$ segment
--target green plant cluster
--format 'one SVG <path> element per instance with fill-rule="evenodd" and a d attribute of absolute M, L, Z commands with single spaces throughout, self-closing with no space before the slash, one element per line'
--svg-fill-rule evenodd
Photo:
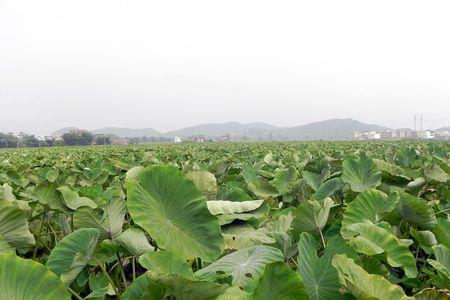
<path fill-rule="evenodd" d="M 147 299 L 151 300 L 172 299 L 188 300 L 359 299 L 401 300 L 450 299 L 450 202 L 450 144 L 443 142 L 354 142 L 171 144 L 136 147 L 96 147 L 0 150 L 0 300 L 25 299 Z"/>

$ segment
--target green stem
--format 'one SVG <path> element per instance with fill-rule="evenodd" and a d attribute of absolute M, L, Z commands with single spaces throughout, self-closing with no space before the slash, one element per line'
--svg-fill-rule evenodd
<path fill-rule="evenodd" d="M 39 246 L 40 241 L 43 228 L 45 223 L 45 218 L 46 212 L 44 209 L 44 213 L 42 215 L 41 225 L 37 236 L 36 237 L 36 242 L 33 254 L 33 260 L 35 260 L 37 255 L 37 253 Z"/>
<path fill-rule="evenodd" d="M 135 262 L 135 258 L 133 255 L 132 260 L 132 276 L 133 282 L 134 282 L 136 278 L 136 273 Z"/>
<path fill-rule="evenodd" d="M 120 253 L 116 253 L 118 260 L 119 267 L 121 274 L 122 280 L 125 288 L 129 287 L 128 286 L 125 274 L 123 267 L 122 260 L 119 254 Z"/>
<path fill-rule="evenodd" d="M 79 300 L 83 300 L 84 299 L 80 296 L 73 290 L 68 286 L 67 288 L 73 296 Z"/>
<path fill-rule="evenodd" d="M 102 271 L 107 278 L 109 282 L 112 286 L 117 296 L 119 296 L 119 292 L 114 282 L 111 278 L 103 265 L 98 259 L 94 258 L 94 260 L 100 267 Z"/>
<path fill-rule="evenodd" d="M 324 250 L 326 246 L 325 247 L 325 242 L 323 234 L 321 229 L 319 227 L 318 229 L 321 239 Z"/>

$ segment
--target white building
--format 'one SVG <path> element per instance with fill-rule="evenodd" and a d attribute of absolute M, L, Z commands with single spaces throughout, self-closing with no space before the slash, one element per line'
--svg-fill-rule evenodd
<path fill-rule="evenodd" d="M 174 141 L 175 143 L 179 143 L 183 142 L 183 138 L 179 136 L 175 136 Z"/>

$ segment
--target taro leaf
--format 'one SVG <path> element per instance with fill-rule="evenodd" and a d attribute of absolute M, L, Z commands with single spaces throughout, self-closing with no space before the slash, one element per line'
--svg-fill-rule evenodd
<path fill-rule="evenodd" d="M 293 186 L 297 180 L 299 175 L 297 170 L 293 167 L 290 167 L 290 168 L 278 170 L 275 174 L 275 176 L 272 182 L 273 186 L 278 190 L 279 194 L 283 195 L 286 194 L 291 191 Z"/>
<path fill-rule="evenodd" d="M 10 246 L 4 238 L 0 235 L 0 254 L 4 253 L 8 253 L 13 254 L 15 253 L 14 249 Z"/>
<path fill-rule="evenodd" d="M 347 233 L 346 238 L 350 237 L 349 241 L 353 248 L 358 252 L 371 256 L 386 253 L 387 261 L 392 267 L 404 267 L 406 276 L 410 278 L 415 278 L 417 275 L 417 271 L 415 259 L 408 247 L 402 240 L 397 239 L 393 233 L 385 229 L 375 225 L 368 221 L 365 223 L 358 223 L 347 226 Z"/>
<path fill-rule="evenodd" d="M 65 203 L 67 207 L 73 210 L 75 210 L 83 206 L 87 206 L 94 209 L 97 207 L 96 203 L 90 199 L 86 197 L 80 197 L 77 192 L 73 190 L 66 186 L 62 186 L 56 189 L 62 194 Z"/>
<path fill-rule="evenodd" d="M 159 251 L 147 253 L 143 255 L 139 258 L 139 263 L 146 269 L 155 273 L 168 274 L 177 274 L 183 277 L 188 278 L 193 278 L 193 273 L 190 267 L 185 260 L 172 253 L 165 251 Z"/>
<path fill-rule="evenodd" d="M 279 194 L 276 188 L 267 181 L 261 178 L 257 178 L 248 183 L 248 187 L 250 191 L 251 191 L 257 196 L 261 198 L 265 198 L 274 197 L 278 196 Z"/>
<path fill-rule="evenodd" d="M 342 178 L 344 182 L 349 184 L 352 190 L 356 192 L 362 192 L 368 189 L 375 188 L 380 185 L 381 181 L 381 173 L 376 164 L 370 158 L 365 155 L 361 155 L 359 158 L 355 158 L 349 157 L 344 160 L 342 164 L 343 171 Z"/>
<path fill-rule="evenodd" d="M 207 206 L 210 213 L 214 215 L 229 214 L 242 213 L 252 211 L 257 209 L 263 204 L 264 200 L 254 200 L 238 202 L 239 201 L 213 200 L 211 201 L 207 201 Z"/>
<path fill-rule="evenodd" d="M 136 166 L 138 167 L 134 167 L 128 170 L 125 175 L 125 180 L 128 181 L 134 179 L 136 179 L 142 172 L 145 168 L 146 167 L 140 166 Z"/>
<path fill-rule="evenodd" d="M 61 194 L 57 190 L 54 186 L 47 184 L 42 184 L 33 188 L 32 193 L 32 199 L 35 200 L 44 205 L 52 210 L 65 213 L 69 213 L 72 211 L 66 207 L 64 200 Z"/>
<path fill-rule="evenodd" d="M 162 286 L 154 281 L 150 276 L 149 273 L 145 273 L 140 276 L 128 287 L 120 298 L 122 300 L 161 300 L 165 298 L 166 289 Z"/>
<path fill-rule="evenodd" d="M 338 272 L 339 276 L 339 281 L 350 290 L 353 295 L 359 299 L 384 300 L 405 300 L 412 299 L 414 298 L 407 297 L 401 287 L 393 284 L 382 276 L 368 273 L 362 268 L 355 263 L 353 259 L 349 258 L 344 254 L 336 254 L 332 260 L 332 264 Z"/>
<path fill-rule="evenodd" d="M 54 247 L 49 256 L 46 264 L 47 268 L 59 276 L 63 282 L 69 285 L 78 275 L 87 264 L 92 256 L 99 237 L 99 233 L 98 229 L 90 228 L 83 228 L 75 231 L 65 237 Z"/>
<path fill-rule="evenodd" d="M 339 178 L 333 178 L 329 180 L 320 185 L 316 191 L 313 195 L 312 198 L 319 201 L 331 196 L 332 195 L 337 191 L 342 189 L 343 188 L 343 184 L 341 179 Z"/>
<path fill-rule="evenodd" d="M 119 198 L 114 198 L 108 202 L 104 208 L 103 214 L 98 213 L 97 211 L 89 207 L 81 207 L 76 210 L 73 217 L 74 222 L 74 226 L 76 229 L 83 228 L 97 228 L 100 232 L 99 241 L 107 238 L 114 239 L 118 237 L 122 232 L 122 227 L 126 211 L 126 205 L 125 201 Z"/>
<path fill-rule="evenodd" d="M 300 204 L 298 208 L 294 212 L 293 228 L 296 234 L 303 232 L 316 232 L 321 231 L 327 222 L 330 210 L 335 204 L 330 198 L 326 198 L 324 201 L 320 202 L 313 200 L 306 201 Z"/>
<path fill-rule="evenodd" d="M 217 182 L 215 175 L 207 171 L 191 171 L 186 174 L 186 175 L 196 186 L 202 193 L 204 195 L 209 199 L 214 199 L 218 191 Z"/>
<path fill-rule="evenodd" d="M 275 299 L 292 300 L 307 300 L 309 299 L 304 286 L 302 278 L 296 272 L 291 269 L 283 262 L 275 262 L 267 265 L 254 293 L 250 299 L 259 300 L 271 300 Z"/>
<path fill-rule="evenodd" d="M 138 228 L 129 228 L 118 236 L 115 240 L 121 247 L 128 251 L 131 255 L 138 256 L 142 255 L 142 254 L 154 251 L 154 247 L 150 245 L 146 236 L 144 232 Z"/>
<path fill-rule="evenodd" d="M 423 229 L 430 229 L 436 226 L 437 222 L 434 211 L 431 207 L 426 205 L 424 200 L 411 195 L 404 192 L 400 194 L 400 198 L 397 206 L 397 210 L 399 214 L 403 219 L 409 223 L 419 227 Z"/>
<path fill-rule="evenodd" d="M 430 231 L 419 231 L 412 227 L 410 227 L 410 233 L 422 248 L 428 252 L 430 247 L 431 247 L 437 244 L 437 241 L 434 234 Z"/>
<path fill-rule="evenodd" d="M 317 243 L 311 234 L 307 233 L 301 233 L 298 245 L 299 254 L 298 257 L 298 267 L 297 271 L 303 279 L 306 289 L 311 300 L 326 300 L 343 299 L 347 296 L 339 294 L 340 285 L 338 281 L 338 274 L 331 264 L 334 255 L 338 253 L 340 254 L 344 253 L 352 257 L 357 257 L 356 252 L 348 246 L 342 238 L 336 237 L 329 240 L 326 246 L 324 255 L 321 257 L 317 257 Z"/>
<path fill-rule="evenodd" d="M 270 209 L 268 205 L 266 204 L 262 204 L 258 209 L 244 213 L 237 213 L 231 214 L 217 215 L 220 225 L 224 225 L 232 223 L 235 220 L 249 221 L 254 220 L 259 220 L 265 218 Z"/>
<path fill-rule="evenodd" d="M 2 187 L 0 187 L 0 200 L 5 200 L 9 202 L 13 202 L 17 201 L 16 197 L 14 196 L 12 187 L 7 183 L 4 183 Z"/>
<path fill-rule="evenodd" d="M 191 300 L 205 300 L 214 299 L 218 296 L 222 294 L 227 290 L 229 286 L 225 284 L 219 284 L 206 281 L 193 280 L 186 278 L 180 276 L 176 274 L 162 274 L 151 272 L 149 272 L 151 277 L 153 281 L 164 287 L 167 291 L 165 296 L 172 296 L 176 299 Z"/>
<path fill-rule="evenodd" d="M 5 203 L 0 203 L 0 236 L 11 248 L 15 248 L 21 250 L 25 250 L 34 245 L 35 241 L 34 236 L 30 233 L 28 225 L 27 218 L 25 212 L 15 205 L 10 204 L 7 202 L 3 202 Z"/>
<path fill-rule="evenodd" d="M 373 159 L 373 160 L 377 166 L 381 171 L 389 174 L 390 175 L 405 178 L 403 179 L 408 179 L 410 178 L 405 175 L 405 171 L 400 167 L 394 164 L 387 162 L 383 160 L 375 159 Z"/>
<path fill-rule="evenodd" d="M 437 271 L 449 279 L 450 279 L 450 249 L 443 245 L 436 245 L 432 247 L 436 260 L 428 259 L 428 263 L 434 267 Z"/>
<path fill-rule="evenodd" d="M 268 231 L 264 229 L 266 228 L 255 229 L 248 224 L 244 223 L 245 224 L 231 225 L 223 228 L 222 232 L 225 239 L 225 248 L 228 249 L 237 250 L 250 247 L 255 245 L 262 244 L 271 244 L 275 243 L 275 239 L 270 236 Z"/>
<path fill-rule="evenodd" d="M 34 261 L 21 258 L 14 255 L 6 254 L 0 254 L 0 299 L 10 299 L 33 300 L 37 299 L 42 300 L 70 300 L 71 298 L 64 284 L 56 275 L 39 263 Z"/>
<path fill-rule="evenodd" d="M 448 290 L 437 290 L 434 288 L 427 288 L 414 295 L 414 299 L 417 300 L 446 300 L 450 299 L 450 291 Z"/>
<path fill-rule="evenodd" d="M 275 247 L 281 250 L 286 258 L 290 258 L 296 254 L 296 246 L 293 241 L 291 234 L 291 230 L 294 217 L 291 209 L 287 209 L 281 212 L 278 216 L 270 221 L 263 227 L 258 230 L 265 230 L 268 236 L 274 238 L 275 242 Z"/>
<path fill-rule="evenodd" d="M 322 178 L 319 174 L 311 172 L 305 170 L 302 172 L 303 176 L 303 177 L 309 186 L 316 192 L 322 183 Z"/>
<path fill-rule="evenodd" d="M 381 191 L 371 189 L 363 192 L 356 197 L 356 199 L 349 203 L 344 213 L 342 222 L 343 234 L 345 237 L 345 228 L 352 224 L 358 223 L 362 223 L 367 220 L 371 221 L 373 223 L 377 223 L 381 220 L 383 214 L 390 211 L 395 207 L 396 201 L 393 197 L 389 197 Z"/>
<path fill-rule="evenodd" d="M 221 254 L 224 243 L 217 218 L 209 212 L 205 198 L 192 182 L 183 174 L 175 168 L 170 166 L 153 166 L 145 169 L 135 180 L 131 180 L 127 183 L 128 199 L 127 203 L 129 211 L 135 223 L 143 228 L 157 243 L 159 247 L 186 258 L 200 257 L 206 261 L 213 261 Z"/>
<path fill-rule="evenodd" d="M 423 170 L 425 179 L 429 182 L 439 182 L 443 183 L 448 181 L 449 177 L 449 176 L 442 168 L 435 164 L 431 166 L 427 167 Z"/>
<path fill-rule="evenodd" d="M 450 222 L 448 219 L 442 218 L 438 218 L 437 221 L 437 225 L 433 230 L 437 240 L 440 244 L 442 244 L 448 248 L 450 248 Z"/>
<path fill-rule="evenodd" d="M 45 176 L 46 180 L 49 180 L 47 181 L 54 183 L 52 182 L 56 182 L 56 179 L 57 181 L 59 175 L 59 171 L 57 170 L 52 169 L 47 172 Z"/>
<path fill-rule="evenodd" d="M 89 286 L 92 292 L 86 297 L 86 299 L 95 298 L 103 298 L 107 294 L 111 296 L 116 294 L 115 293 L 115 292 L 107 277 L 102 273 L 94 274 L 96 273 L 91 273 L 89 276 Z"/>
<path fill-rule="evenodd" d="M 282 253 L 277 249 L 272 247 L 260 245 L 240 250 L 227 255 L 214 262 L 208 266 L 196 272 L 195 276 L 203 280 L 204 279 L 211 281 L 216 279 L 220 274 L 224 276 L 232 276 L 232 284 L 240 287 L 247 291 L 251 292 L 255 289 L 257 280 L 260 278 L 266 265 L 272 262 L 279 261 L 283 261 L 284 258 Z"/>

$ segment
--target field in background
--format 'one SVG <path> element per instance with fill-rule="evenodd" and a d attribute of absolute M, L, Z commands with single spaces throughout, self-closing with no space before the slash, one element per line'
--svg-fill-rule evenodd
<path fill-rule="evenodd" d="M 114 146 L 13 149 L 0 150 L 0 299 L 80 299 L 84 298 L 157 299 L 358 299 L 448 299 L 450 292 L 443 290 L 450 286 L 450 142 L 337 142 L 164 144 L 145 146 Z"/>

